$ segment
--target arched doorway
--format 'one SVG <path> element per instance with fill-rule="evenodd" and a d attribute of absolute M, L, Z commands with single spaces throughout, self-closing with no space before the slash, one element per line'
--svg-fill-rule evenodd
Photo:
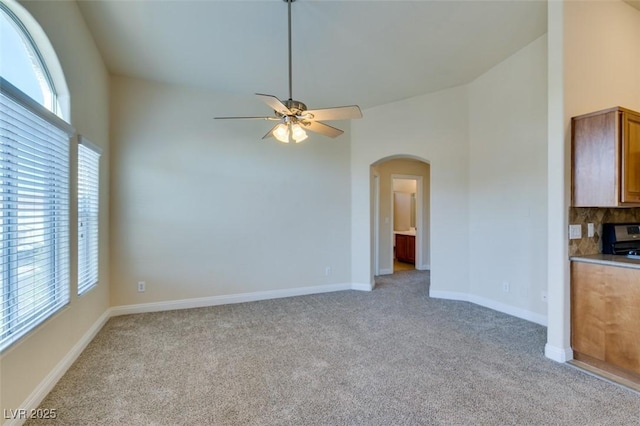
<path fill-rule="evenodd" d="M 430 163 L 425 159 L 408 155 L 394 155 L 379 160 L 370 165 L 371 187 L 372 249 L 372 276 L 392 274 L 401 265 L 411 265 L 406 269 L 429 270 L 431 253 L 430 246 Z M 415 192 L 411 193 L 411 181 Z M 400 220 L 399 216 L 406 216 L 404 220 Z"/>

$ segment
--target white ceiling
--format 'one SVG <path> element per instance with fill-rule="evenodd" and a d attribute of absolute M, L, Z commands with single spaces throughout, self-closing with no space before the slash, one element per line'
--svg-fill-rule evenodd
<path fill-rule="evenodd" d="M 293 22 L 293 96 L 313 108 L 356 103 L 365 108 L 467 83 L 546 32 L 546 1 L 501 0 L 445 1 L 356 1 L 299 0 L 292 4 Z M 81 10 L 109 69 L 112 73 L 251 96 L 255 92 L 273 94 L 282 99 L 288 98 L 287 65 L 287 4 L 282 0 L 134 1 L 93 0 L 79 2 Z"/>

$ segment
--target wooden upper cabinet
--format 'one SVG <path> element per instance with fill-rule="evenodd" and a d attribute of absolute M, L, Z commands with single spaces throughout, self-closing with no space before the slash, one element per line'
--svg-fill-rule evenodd
<path fill-rule="evenodd" d="M 623 112 L 622 117 L 622 139 L 623 149 L 622 153 L 623 157 L 622 165 L 623 169 L 622 194 L 621 203 L 640 203 L 640 114 Z"/>
<path fill-rule="evenodd" d="M 609 207 L 640 206 L 640 113 L 617 107 L 572 118 L 572 205 L 576 207 Z"/>

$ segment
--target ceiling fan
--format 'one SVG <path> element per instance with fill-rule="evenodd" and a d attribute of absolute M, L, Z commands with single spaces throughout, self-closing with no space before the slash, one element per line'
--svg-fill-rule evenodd
<path fill-rule="evenodd" d="M 281 142 L 286 143 L 293 141 L 297 143 L 307 139 L 306 129 L 332 138 L 342 135 L 343 131 L 321 122 L 327 120 L 341 120 L 363 118 L 360 108 L 356 105 L 309 110 L 305 104 L 292 98 L 292 48 L 291 25 L 291 5 L 295 0 L 282 0 L 288 4 L 288 50 L 289 80 L 289 99 L 282 101 L 275 96 L 262 94 L 255 95 L 274 110 L 275 116 L 243 117 L 215 117 L 215 119 L 231 119 L 266 120 L 279 122 L 261 139 L 274 137 Z"/>

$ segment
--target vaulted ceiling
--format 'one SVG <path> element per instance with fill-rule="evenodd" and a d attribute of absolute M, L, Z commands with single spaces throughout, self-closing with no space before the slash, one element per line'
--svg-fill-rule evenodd
<path fill-rule="evenodd" d="M 292 4 L 293 22 L 293 96 L 315 108 L 345 104 L 358 104 L 365 108 L 467 83 L 546 32 L 546 1 L 503 1 L 359 1 L 297 0 Z M 129 1 L 94 0 L 78 2 L 81 10 L 110 71 L 117 74 L 250 96 L 256 92 L 273 94 L 283 99 L 288 98 L 287 65 L 287 4 L 282 0 L 234 1 Z"/>

